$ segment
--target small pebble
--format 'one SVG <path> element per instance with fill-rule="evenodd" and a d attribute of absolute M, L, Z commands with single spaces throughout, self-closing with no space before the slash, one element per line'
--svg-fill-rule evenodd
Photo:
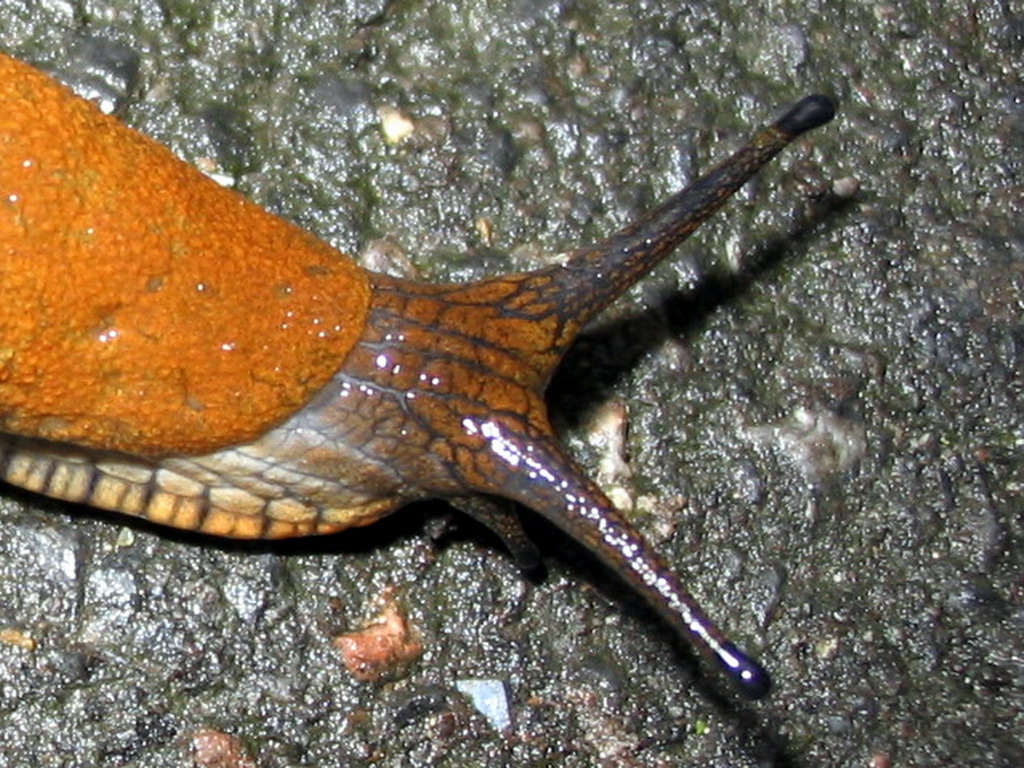
<path fill-rule="evenodd" d="M 191 741 L 192 765 L 198 768 L 255 768 L 256 764 L 246 752 L 240 741 L 236 737 L 214 729 L 204 729 L 193 733 Z"/>
<path fill-rule="evenodd" d="M 476 710 L 481 713 L 496 730 L 503 731 L 512 726 L 506 687 L 502 681 L 495 679 L 463 679 L 455 681 L 455 687 L 459 692 L 468 697 Z"/>
<path fill-rule="evenodd" d="M 332 643 L 341 652 L 344 665 L 356 679 L 365 682 L 371 682 L 392 676 L 422 655 L 423 647 L 418 631 L 410 625 L 394 598 L 393 590 L 387 590 L 381 599 L 383 606 L 377 615 L 366 622 L 362 629 L 340 635 Z"/>
<path fill-rule="evenodd" d="M 398 145 L 407 139 L 414 133 L 416 126 L 412 118 L 402 111 L 392 107 L 381 107 L 378 112 L 385 139 L 390 145 Z"/>

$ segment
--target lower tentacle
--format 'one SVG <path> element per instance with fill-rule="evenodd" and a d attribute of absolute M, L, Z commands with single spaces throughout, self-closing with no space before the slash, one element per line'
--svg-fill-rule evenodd
<path fill-rule="evenodd" d="M 490 493 L 500 488 L 502 493 L 535 510 L 582 544 L 629 584 L 685 640 L 695 645 L 718 664 L 744 694 L 752 698 L 764 697 L 771 688 L 770 676 L 761 665 L 738 648 L 708 617 L 693 596 L 683 586 L 676 574 L 648 543 L 643 536 L 613 505 L 601 490 L 581 472 L 549 436 L 526 427 L 520 421 L 491 418 L 480 424 L 466 423 L 467 433 L 483 441 L 476 454 L 477 478 L 489 476 L 495 487 L 479 489 Z"/>

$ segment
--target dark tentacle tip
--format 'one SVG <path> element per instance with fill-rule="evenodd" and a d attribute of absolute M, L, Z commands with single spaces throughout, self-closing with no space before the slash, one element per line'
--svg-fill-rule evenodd
<path fill-rule="evenodd" d="M 768 695 L 772 687 L 772 682 L 769 673 L 758 663 L 738 649 L 735 645 L 730 643 L 725 645 L 719 650 L 718 659 L 722 667 L 743 694 L 750 699 L 761 699 Z"/>
<path fill-rule="evenodd" d="M 829 122 L 834 118 L 836 109 L 833 100 L 823 95 L 811 95 L 802 99 L 791 107 L 775 124 L 778 129 L 794 137 Z"/>
<path fill-rule="evenodd" d="M 543 574 L 544 566 L 539 550 L 532 542 L 526 541 L 512 553 L 515 564 L 523 575 L 529 577 L 539 577 Z"/>

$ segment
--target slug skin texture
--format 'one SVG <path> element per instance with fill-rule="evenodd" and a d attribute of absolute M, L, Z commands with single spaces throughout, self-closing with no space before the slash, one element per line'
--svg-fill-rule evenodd
<path fill-rule="evenodd" d="M 36 69 L 0 53 L 0 431 L 140 456 L 195 455 L 251 441 L 302 408 L 339 368 L 366 323 L 370 292 L 367 274 L 342 253 L 212 181 L 159 144 L 120 123 Z"/>

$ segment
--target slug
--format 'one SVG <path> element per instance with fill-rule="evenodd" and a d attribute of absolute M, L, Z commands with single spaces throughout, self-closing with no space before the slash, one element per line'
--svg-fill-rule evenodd
<path fill-rule="evenodd" d="M 801 134 L 833 119 L 834 107 L 826 96 L 806 96 L 706 176 L 601 243 L 577 249 L 556 266 L 456 285 L 425 284 L 367 272 L 345 255 L 230 191 L 32 67 L 0 53 L 0 463 L 0 478 L 31 491 L 217 537 L 274 538 L 331 533 L 372 523 L 410 501 L 444 498 L 496 531 L 523 566 L 537 558 L 508 500 L 529 507 L 563 529 L 636 589 L 676 632 L 712 657 L 748 696 L 764 696 L 771 685 L 767 672 L 714 626 L 666 563 L 560 447 L 549 422 L 542 393 L 564 353 L 586 323 L 670 253 L 766 162 Z"/>

